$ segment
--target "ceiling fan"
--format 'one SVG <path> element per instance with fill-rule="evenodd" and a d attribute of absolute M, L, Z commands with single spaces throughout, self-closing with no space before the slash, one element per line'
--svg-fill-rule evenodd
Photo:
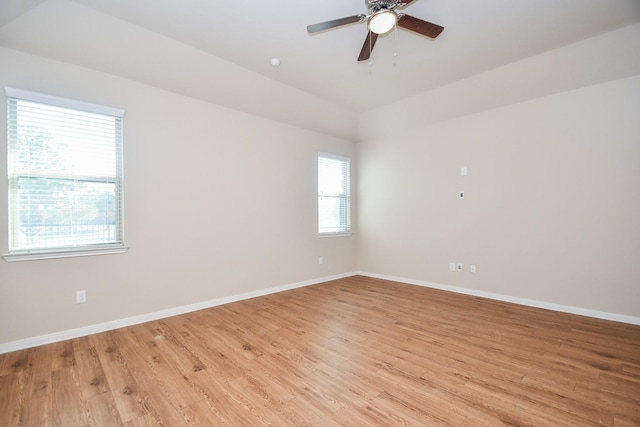
<path fill-rule="evenodd" d="M 307 30 L 310 34 L 345 25 L 367 21 L 368 31 L 365 41 L 357 61 L 363 61 L 369 59 L 374 46 L 379 35 L 387 33 L 397 26 L 404 29 L 412 31 L 430 38 L 436 38 L 444 29 L 444 27 L 401 13 L 395 11 L 396 8 L 404 8 L 416 0 L 366 0 L 368 7 L 368 13 L 356 15 L 328 21 L 307 26 Z"/>
<path fill-rule="evenodd" d="M 357 61 L 365 61 L 371 56 L 371 52 L 380 34 L 386 34 L 397 26 L 434 39 L 444 30 L 444 27 L 395 11 L 396 8 L 402 9 L 416 0 L 366 0 L 368 11 L 366 15 L 362 14 L 350 16 L 307 26 L 307 32 L 313 33 L 360 22 L 367 21 L 367 26 L 369 30 L 363 46 Z"/>

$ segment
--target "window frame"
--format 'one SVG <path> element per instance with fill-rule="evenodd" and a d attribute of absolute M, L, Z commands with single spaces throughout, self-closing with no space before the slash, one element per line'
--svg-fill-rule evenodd
<path fill-rule="evenodd" d="M 334 237 L 349 236 L 353 234 L 351 216 L 351 158 L 346 157 L 323 152 L 318 152 L 316 162 L 318 168 L 316 173 L 318 179 L 317 186 L 318 193 L 317 204 L 317 235 L 322 238 L 327 237 Z M 342 162 L 347 165 L 347 173 L 342 175 L 342 180 L 345 185 L 342 193 L 330 195 L 333 197 L 341 197 L 344 199 L 345 217 L 345 223 L 339 225 L 344 229 L 337 231 L 321 231 L 320 197 L 327 197 L 327 194 L 321 194 L 319 185 L 320 177 L 320 164 L 321 158 L 338 161 Z"/>
<path fill-rule="evenodd" d="M 60 177 L 45 173 L 40 173 L 25 175 L 13 173 L 11 166 L 7 163 L 7 177 L 8 203 L 7 207 L 8 253 L 2 255 L 7 262 L 46 259 L 89 256 L 122 253 L 126 252 L 128 248 L 124 243 L 124 212 L 123 203 L 124 199 L 123 186 L 123 136 L 122 121 L 124 117 L 124 110 L 50 95 L 13 88 L 5 86 L 5 94 L 7 98 L 7 162 L 11 148 L 10 137 L 12 127 L 9 122 L 11 112 L 10 103 L 24 101 L 42 104 L 74 110 L 80 113 L 90 113 L 114 117 L 117 121 L 114 152 L 116 164 L 114 183 L 100 177 L 76 175 L 75 180 L 97 183 L 112 183 L 115 187 L 118 200 L 118 208 L 115 216 L 116 240 L 107 242 L 87 243 L 46 247 L 29 247 L 15 249 L 15 239 L 12 243 L 16 231 L 11 229 L 13 225 L 15 207 L 10 203 L 18 203 L 11 200 L 11 188 L 12 182 L 23 179 L 51 178 L 60 182 Z"/>

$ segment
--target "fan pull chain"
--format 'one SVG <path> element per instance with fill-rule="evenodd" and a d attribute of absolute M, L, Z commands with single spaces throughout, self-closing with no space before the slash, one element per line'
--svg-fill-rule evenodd
<path fill-rule="evenodd" d="M 371 58 L 372 52 L 372 43 L 371 38 L 372 40 L 371 30 L 369 30 L 369 38 L 368 36 L 369 44 L 369 59 L 370 57 L 368 64 L 369 68 L 368 72 L 371 76 L 372 72 L 372 65 L 373 63 Z"/>
<path fill-rule="evenodd" d="M 393 58 L 394 56 L 393 66 L 396 67 L 396 59 L 398 55 L 397 50 L 397 20 L 394 26 L 394 49 Z"/>

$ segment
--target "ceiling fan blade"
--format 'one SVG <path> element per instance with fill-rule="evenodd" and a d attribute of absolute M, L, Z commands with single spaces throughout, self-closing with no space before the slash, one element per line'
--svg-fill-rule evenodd
<path fill-rule="evenodd" d="M 362 49 L 358 58 L 358 61 L 363 61 L 369 59 L 378 37 L 378 34 L 368 31 L 367 36 L 363 45 Z"/>
<path fill-rule="evenodd" d="M 313 33 L 345 25 L 362 21 L 366 17 L 363 15 L 356 15 L 347 17 L 324 22 L 310 25 L 307 26 L 307 30 L 309 33 Z"/>
<path fill-rule="evenodd" d="M 397 24 L 400 27 L 420 34 L 430 38 L 436 38 L 444 29 L 444 27 L 419 19 L 409 15 L 400 15 Z"/>

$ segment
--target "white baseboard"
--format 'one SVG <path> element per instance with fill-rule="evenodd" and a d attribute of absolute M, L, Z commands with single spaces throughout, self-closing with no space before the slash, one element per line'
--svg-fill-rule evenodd
<path fill-rule="evenodd" d="M 351 272 L 325 277 L 244 293 L 162 310 L 154 312 L 82 327 L 19 340 L 0 344 L 0 354 L 24 349 L 80 337 L 156 320 L 225 304 L 284 291 L 326 282 L 352 276 L 357 273 Z"/>
<path fill-rule="evenodd" d="M 551 303 L 506 295 L 447 285 L 392 276 L 360 271 L 355 273 L 359 275 L 404 283 L 464 294 L 523 305 L 579 315 L 629 324 L 640 325 L 640 317 L 631 316 L 588 309 Z"/>
<path fill-rule="evenodd" d="M 0 354 L 85 336 L 173 316 L 243 300 L 335 280 L 356 275 L 359 275 L 459 293 L 528 306 L 546 309 L 636 325 L 640 325 L 640 317 L 631 316 L 551 303 L 528 299 L 429 282 L 360 271 L 319 278 L 220 298 L 172 308 L 88 326 L 19 340 L 0 344 Z"/>

